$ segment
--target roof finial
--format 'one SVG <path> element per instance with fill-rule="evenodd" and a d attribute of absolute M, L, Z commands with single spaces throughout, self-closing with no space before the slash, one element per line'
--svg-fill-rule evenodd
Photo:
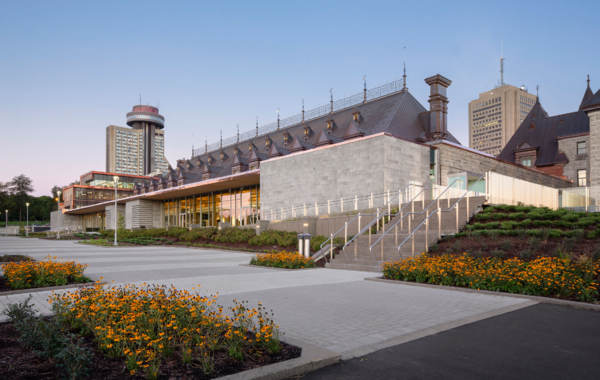
<path fill-rule="evenodd" d="M 205 154 L 207 154 L 207 139 L 205 136 Z"/>
<path fill-rule="evenodd" d="M 257 115 L 256 120 L 256 137 L 258 137 L 259 132 L 258 117 Z"/>
<path fill-rule="evenodd" d="M 302 98 L 302 122 L 306 121 L 305 120 L 305 113 L 304 98 Z"/>
<path fill-rule="evenodd" d="M 277 130 L 281 129 L 280 128 L 280 111 L 278 107 L 276 111 L 277 115 Z"/>
<path fill-rule="evenodd" d="M 406 70 L 406 66 L 404 61 L 403 64 L 403 90 L 407 90 L 407 89 L 406 83 L 407 85 L 406 77 L 407 79 Z"/>
<path fill-rule="evenodd" d="M 222 149 L 222 128 L 220 131 L 220 149 Z"/>
<path fill-rule="evenodd" d="M 366 103 L 367 99 L 367 90 L 366 75 L 363 75 L 363 103 Z"/>
<path fill-rule="evenodd" d="M 539 100 L 539 85 L 536 85 L 536 96 Z"/>
<path fill-rule="evenodd" d="M 591 75 L 587 74 L 587 88 L 590 88 L 590 76 Z"/>
<path fill-rule="evenodd" d="M 330 113 L 333 113 L 333 88 L 330 88 Z"/>
<path fill-rule="evenodd" d="M 236 124 L 237 132 L 236 139 L 236 143 L 239 143 L 240 134 L 239 129 L 239 124 L 240 123 Z"/>
<path fill-rule="evenodd" d="M 195 157 L 194 156 L 194 146 L 192 143 L 192 151 L 191 158 Z"/>

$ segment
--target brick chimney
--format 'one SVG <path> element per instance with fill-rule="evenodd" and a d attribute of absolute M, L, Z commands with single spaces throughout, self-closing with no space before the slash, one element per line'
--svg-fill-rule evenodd
<path fill-rule="evenodd" d="M 447 109 L 448 99 L 446 96 L 446 90 L 452 81 L 437 73 L 436 75 L 426 78 L 425 81 L 430 87 L 430 94 L 429 98 L 430 108 L 430 132 L 433 139 L 444 139 L 447 135 Z"/>

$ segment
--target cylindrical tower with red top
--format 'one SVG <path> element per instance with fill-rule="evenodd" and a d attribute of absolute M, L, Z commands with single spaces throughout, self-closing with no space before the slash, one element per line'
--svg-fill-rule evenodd
<path fill-rule="evenodd" d="M 131 112 L 127 113 L 127 125 L 135 129 L 141 129 L 142 131 L 144 148 L 144 155 L 143 159 L 144 163 L 144 176 L 154 172 L 156 159 L 153 155 L 155 150 L 154 145 L 155 129 L 164 129 L 164 117 L 159 114 L 158 108 L 147 105 L 135 105 Z"/>

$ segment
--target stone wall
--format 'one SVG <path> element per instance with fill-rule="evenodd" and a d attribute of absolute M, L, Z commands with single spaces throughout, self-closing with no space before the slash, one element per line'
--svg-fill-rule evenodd
<path fill-rule="evenodd" d="M 588 153 L 590 163 L 589 179 L 591 187 L 591 197 L 596 200 L 600 200 L 600 110 L 588 111 L 588 115 L 590 122 L 590 129 Z"/>
<path fill-rule="evenodd" d="M 582 141 L 586 142 L 586 147 L 589 151 L 589 136 L 587 135 L 574 137 L 564 138 L 558 140 L 558 149 L 565 154 L 569 161 L 563 168 L 563 175 L 573 181 L 575 186 L 578 186 L 578 178 L 577 174 L 578 170 L 585 169 L 589 180 L 590 167 L 589 166 L 589 153 L 581 156 L 577 156 L 577 143 Z"/>
<path fill-rule="evenodd" d="M 530 169 L 496 159 L 470 150 L 445 143 L 438 143 L 433 145 L 438 148 L 439 165 L 438 163 L 439 177 L 442 185 L 447 185 L 447 179 L 449 174 L 465 172 L 476 174 L 483 174 L 487 171 L 493 171 L 505 175 L 531 182 L 548 186 L 555 188 L 563 188 L 572 186 L 571 182 Z"/>
<path fill-rule="evenodd" d="M 162 212 L 163 208 L 161 202 L 137 199 L 126 203 L 125 210 L 125 228 L 129 229 L 148 228 L 158 228 L 162 227 Z"/>
<path fill-rule="evenodd" d="M 50 217 L 50 221 L 51 231 L 61 231 L 66 230 L 75 231 L 83 229 L 83 223 L 81 215 L 76 215 L 64 214 L 59 211 L 52 211 Z"/>
<path fill-rule="evenodd" d="M 382 193 L 389 190 L 396 191 L 406 186 L 412 181 L 427 184 L 429 168 L 429 147 L 399 139 L 388 135 L 379 134 L 271 159 L 261 163 L 260 187 L 261 195 L 261 210 L 284 208 L 305 203 L 323 202 L 372 193 Z"/>
<path fill-rule="evenodd" d="M 113 205 L 107 205 L 109 206 L 105 206 L 105 229 L 113 229 L 115 228 L 114 217 L 114 210 L 115 206 Z M 118 205 L 117 208 L 118 215 L 117 216 L 117 224 L 119 223 L 119 219 L 122 215 L 126 222 L 125 213 L 125 205 Z"/>

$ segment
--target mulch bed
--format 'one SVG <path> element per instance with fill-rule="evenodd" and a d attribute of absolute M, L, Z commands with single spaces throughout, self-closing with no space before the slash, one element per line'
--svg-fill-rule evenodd
<path fill-rule="evenodd" d="M 0 373 L 4 379 L 56 379 L 62 376 L 52 359 L 42 359 L 33 352 L 22 346 L 19 341 L 19 334 L 10 323 L 2 323 L 0 327 Z M 215 370 L 211 377 L 206 377 L 203 373 L 200 365 L 193 362 L 187 367 L 175 359 L 164 362 L 160 372 L 159 378 L 166 379 L 207 379 L 226 375 L 274 363 L 299 357 L 301 353 L 301 348 L 281 342 L 282 349 L 278 354 L 264 357 L 257 361 L 247 360 L 243 362 L 234 362 L 224 353 L 218 353 L 215 357 Z M 85 344 L 94 354 L 93 367 L 89 372 L 87 379 L 139 379 L 144 378 L 142 373 L 131 377 L 125 367 L 125 359 L 111 359 L 105 356 L 97 347 L 91 339 L 87 339 Z"/>
<path fill-rule="evenodd" d="M 2 292 L 11 291 L 13 290 L 9 285 L 7 281 L 3 278 L 5 277 L 0 276 L 0 293 Z"/>
<path fill-rule="evenodd" d="M 557 256 L 559 250 L 564 253 L 584 254 L 590 256 L 600 253 L 600 239 L 579 239 L 557 238 L 549 238 L 545 240 L 528 237 L 502 236 L 494 238 L 479 236 L 464 236 L 462 237 L 449 237 L 442 240 L 434 247 L 429 252 L 434 255 L 446 253 L 455 254 L 460 254 L 464 252 L 478 256 L 487 256 L 520 257 L 524 251 L 529 257 L 550 256 Z"/>

